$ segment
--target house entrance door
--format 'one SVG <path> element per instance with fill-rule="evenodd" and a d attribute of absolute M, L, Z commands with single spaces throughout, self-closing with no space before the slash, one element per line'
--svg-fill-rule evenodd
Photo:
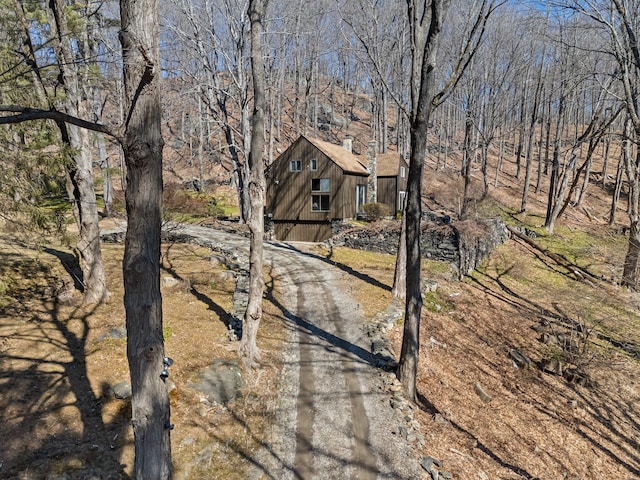
<path fill-rule="evenodd" d="M 362 213 L 361 208 L 361 207 L 365 202 L 366 204 L 366 185 L 362 184 L 358 184 L 360 185 L 357 185 L 356 198 L 356 212 L 358 213 Z"/>

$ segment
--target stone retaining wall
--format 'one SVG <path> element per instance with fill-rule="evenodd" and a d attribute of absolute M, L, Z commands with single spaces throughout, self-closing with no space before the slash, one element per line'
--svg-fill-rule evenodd
<path fill-rule="evenodd" d="M 495 247 L 503 243 L 510 235 L 501 219 L 473 220 L 454 222 L 448 217 L 427 216 L 422 225 L 421 250 L 423 257 L 450 262 L 459 279 L 468 274 L 484 261 Z M 400 221 L 381 221 L 366 227 L 353 227 L 346 224 L 341 229 L 330 241 L 333 245 L 396 255 L 400 232 Z"/>

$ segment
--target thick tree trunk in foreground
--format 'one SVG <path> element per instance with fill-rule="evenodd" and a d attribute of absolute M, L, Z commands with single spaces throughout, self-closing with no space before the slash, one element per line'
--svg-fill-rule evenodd
<path fill-rule="evenodd" d="M 263 20 L 268 0 L 250 0 L 248 11 L 251 23 L 251 58 L 254 94 L 254 105 L 252 121 L 251 148 L 248 160 L 249 172 L 248 183 L 250 207 L 248 222 L 250 233 L 250 280 L 248 306 L 243 319 L 243 333 L 239 348 L 240 355 L 245 358 L 248 365 L 252 366 L 255 360 L 259 360 L 259 352 L 256 341 L 258 328 L 262 317 L 262 300 L 264 288 L 263 265 L 264 207 L 265 185 L 263 156 L 264 146 L 265 79 L 262 53 Z"/>
<path fill-rule="evenodd" d="M 430 8 L 430 15 L 422 16 L 414 1 L 409 2 L 409 19 L 412 31 L 412 81 L 418 88 L 412 87 L 411 139 L 411 153 L 409 165 L 407 200 L 405 211 L 406 221 L 406 292 L 405 319 L 402 346 L 397 374 L 406 395 L 412 401 L 416 401 L 416 382 L 419 354 L 419 339 L 422 302 L 420 277 L 421 273 L 421 255 L 420 251 L 422 174 L 426 152 L 427 131 L 435 90 L 435 73 L 436 57 L 441 35 L 443 19 L 450 2 L 449 0 L 432 0 L 428 6 L 424 4 L 421 8 Z M 429 26 L 420 24 L 420 18 L 429 18 Z"/>
<path fill-rule="evenodd" d="M 127 354 L 130 370 L 132 390 L 132 419 L 135 449 L 135 476 L 137 480 L 171 479 L 170 410 L 167 389 L 162 377 L 164 350 L 162 322 L 162 301 L 160 291 L 160 247 L 162 192 L 162 158 L 163 140 L 161 136 L 160 76 L 158 10 L 157 0 L 121 0 L 121 25 L 120 38 L 123 52 L 125 103 L 127 111 L 123 147 L 127 168 L 126 204 L 128 221 L 123 264 L 127 334 Z"/>
<path fill-rule="evenodd" d="M 420 239 L 421 207 L 421 193 L 423 165 L 423 161 L 426 150 L 427 115 L 420 116 L 418 121 L 412 122 L 411 133 L 411 155 L 408 180 L 408 199 L 405 213 L 406 217 L 406 294 L 405 317 L 402 346 L 398 369 L 398 377 L 408 398 L 412 401 L 416 401 L 416 382 L 420 345 L 419 338 L 422 302 L 422 298 L 420 286 L 421 264 Z"/>

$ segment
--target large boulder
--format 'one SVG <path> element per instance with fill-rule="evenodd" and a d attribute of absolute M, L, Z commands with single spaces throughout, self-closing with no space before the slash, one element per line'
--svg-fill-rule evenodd
<path fill-rule="evenodd" d="M 241 395 L 241 390 L 244 385 L 241 368 L 238 362 L 233 360 L 216 359 L 211 366 L 204 369 L 200 374 L 198 382 L 188 384 L 187 386 L 191 388 L 199 391 L 206 395 L 208 401 L 220 404 L 226 404 L 230 402 Z"/>

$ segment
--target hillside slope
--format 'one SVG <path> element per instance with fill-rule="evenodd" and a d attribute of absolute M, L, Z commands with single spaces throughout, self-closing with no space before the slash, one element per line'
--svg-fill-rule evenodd
<path fill-rule="evenodd" d="M 581 209 L 568 208 L 552 235 L 543 229 L 546 188 L 530 197 L 531 210 L 525 214 L 517 213 L 520 201 L 513 164 L 507 163 L 501 175 L 501 189 L 491 189 L 489 197 L 475 204 L 474 216 L 500 216 L 509 224 L 525 228 L 530 237 L 514 237 L 495 250 L 483 266 L 460 282 L 454 281 L 447 265 L 426 261 L 422 276 L 437 281 L 437 291 L 425 293 L 422 323 L 419 383 L 419 416 L 426 442 L 420 453 L 440 460 L 444 469 L 463 479 L 561 479 L 640 478 L 640 295 L 618 286 L 627 244 L 624 232 L 625 213 L 618 213 L 619 224 L 608 228 L 608 192 L 593 182 Z M 425 177 L 425 207 L 455 215 L 462 184 L 455 169 L 434 170 L 435 162 L 431 158 Z M 391 285 L 392 267 L 369 266 L 356 254 L 332 251 L 333 258 Z M 369 287 L 362 291 L 364 301 L 373 294 L 389 297 L 388 291 L 371 292 Z M 400 349 L 402 330 L 398 326 L 393 335 L 397 353 Z M 476 187 L 480 184 L 480 170 L 474 170 Z M 524 355 L 529 363 L 519 363 Z"/>

